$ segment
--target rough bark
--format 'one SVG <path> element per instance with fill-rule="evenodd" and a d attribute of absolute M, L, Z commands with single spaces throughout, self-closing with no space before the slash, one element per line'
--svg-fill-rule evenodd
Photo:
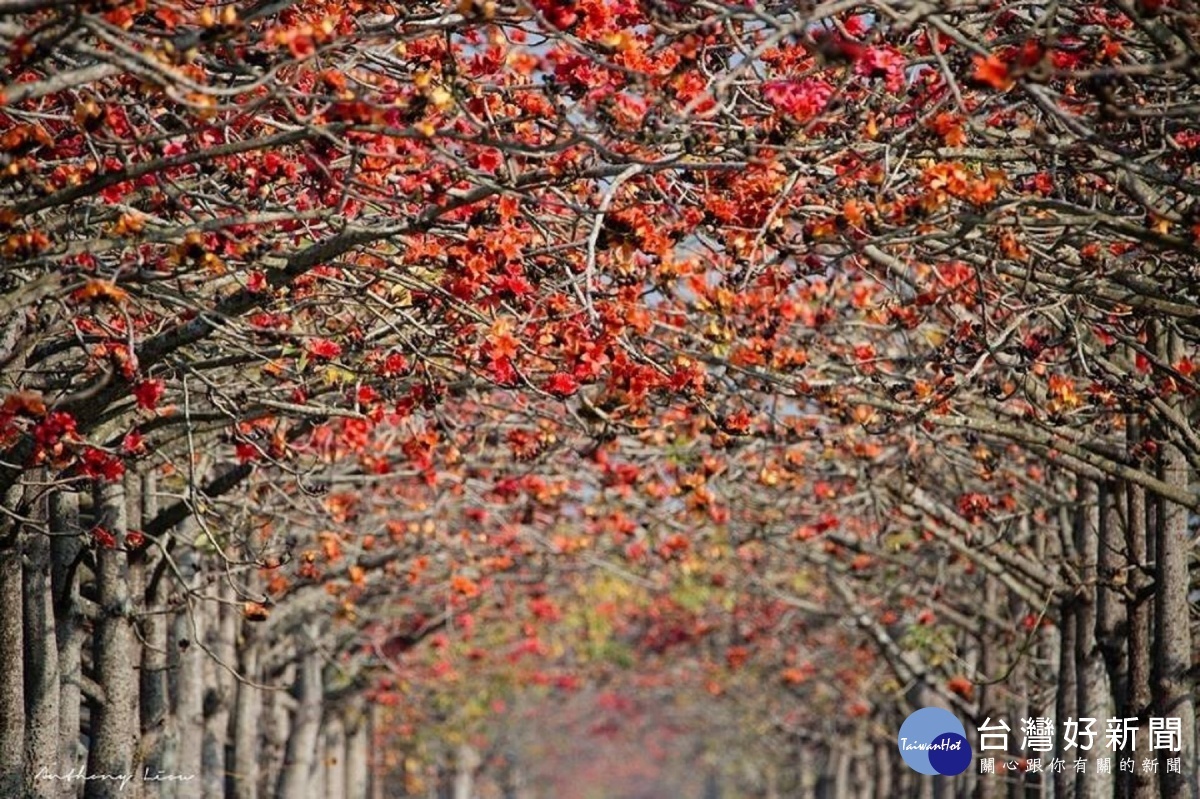
<path fill-rule="evenodd" d="M 369 772 L 369 787 L 368 796 L 372 799 L 383 799 L 384 795 L 383 763 L 379 759 L 380 750 L 377 744 L 380 738 L 380 732 L 384 725 L 383 711 L 379 703 L 372 703 L 367 712 L 368 734 L 368 739 L 370 743 Z"/>
<path fill-rule="evenodd" d="M 873 797 L 880 799 L 894 795 L 893 778 L 891 767 L 891 762 L 896 756 L 896 752 L 890 747 L 883 744 L 875 744 L 875 769 L 876 779 L 874 785 Z"/>
<path fill-rule="evenodd" d="M 263 714 L 263 690 L 246 682 L 239 682 L 234 706 L 232 796 L 236 799 L 258 799 L 259 761 L 263 754 L 263 745 L 260 739 L 259 719 Z M 257 627 L 252 623 L 242 623 L 243 630 L 240 642 L 238 669 L 245 680 L 255 684 L 260 678 L 258 663 L 259 648 L 256 633 Z"/>
<path fill-rule="evenodd" d="M 144 604 L 140 627 L 142 640 L 139 694 L 143 760 L 145 771 L 153 775 L 173 773 L 174 766 L 169 749 L 171 740 L 169 728 L 172 724 L 167 683 L 168 618 L 162 600 L 162 581 L 152 588 L 145 588 L 145 579 L 134 581 L 142 586 L 139 595 Z M 143 531 L 147 520 L 157 517 L 158 506 L 154 472 L 148 472 L 142 479 L 140 517 Z M 156 562 L 149 556 L 153 549 L 148 549 L 139 555 L 130 566 L 142 574 L 151 571 Z"/>
<path fill-rule="evenodd" d="M 290 729 L 290 711 L 295 705 L 295 699 L 286 691 L 276 689 L 268 692 L 263 698 L 263 712 L 261 717 L 262 733 L 262 743 L 258 794 L 264 797 L 273 796 L 281 773 Z M 292 685 L 295 680 L 296 664 L 289 664 L 278 679 L 279 685 Z"/>
<path fill-rule="evenodd" d="M 311 770 L 308 781 L 308 791 L 315 796 L 325 797 L 330 793 L 329 772 L 326 756 L 326 731 L 323 723 L 319 726 L 316 744 L 316 753 L 313 759 Z"/>
<path fill-rule="evenodd" d="M 345 729 L 340 713 L 334 711 L 327 714 L 323 728 L 323 742 L 322 765 L 324 773 L 325 790 L 323 795 L 328 799 L 346 799 L 346 771 L 345 750 L 346 746 Z"/>
<path fill-rule="evenodd" d="M 25 694 L 26 796 L 32 799 L 48 798 L 59 794 L 56 782 L 44 777 L 58 774 L 59 736 L 59 668 L 54 619 L 54 606 L 51 573 L 51 540 L 45 529 L 30 531 L 26 541 L 26 556 L 23 570 L 25 658 Z M 42 528 L 48 516 L 46 497 L 42 495 L 32 503 L 30 514 Z M 45 473 L 39 473 L 35 483 L 45 483 Z"/>
<path fill-rule="evenodd" d="M 313 769 L 321 718 L 323 685 L 318 652 L 310 651 L 302 656 L 298 671 L 295 689 L 297 705 L 291 731 L 287 743 L 284 761 L 277 786 L 276 795 L 282 797 L 305 797 L 310 795 L 309 780 Z"/>
<path fill-rule="evenodd" d="M 177 734 L 177 748 L 176 771 L 179 776 L 192 779 L 188 783 L 164 784 L 165 791 L 170 792 L 168 798 L 193 796 L 199 793 L 203 736 L 203 670 L 205 655 L 202 649 L 196 642 L 202 639 L 205 618 L 198 601 L 180 595 L 179 608 L 172 619 L 170 645 L 168 651 L 170 662 L 169 685 Z M 183 577 L 192 586 L 198 585 L 201 575 L 199 558 L 193 550 L 189 549 L 180 554 L 178 564 Z"/>
<path fill-rule="evenodd" d="M 1028 692 L 1010 692 L 1008 695 L 1007 712 L 1003 717 L 1012 720 L 1008 752 L 997 752 L 997 766 L 1002 757 L 1010 753 L 1016 753 L 1020 744 L 1020 720 L 1035 715 L 1031 710 Z M 1009 680 L 1012 685 L 1029 685 L 1033 678 L 1030 658 L 1019 658 L 1012 668 Z M 1008 799 L 1025 799 L 1026 792 L 1025 783 L 1033 780 L 1028 776 L 1024 779 L 1019 775 L 1013 775 L 1005 780 Z M 1018 618 L 1031 610 L 1023 601 L 1010 592 L 1007 597 L 1012 615 Z M 1045 651 L 1045 639 L 1050 636 L 1044 630 L 1038 633 L 1039 641 L 1033 646 Z M 1040 795 L 1035 793 L 1030 796 Z"/>
<path fill-rule="evenodd" d="M 978 715 L 982 718 L 998 719 L 1004 717 L 995 700 L 998 691 L 988 682 L 978 688 Z M 993 652 L 995 648 L 989 636 L 980 636 L 979 661 L 984 670 L 984 675 L 990 680 L 994 675 L 990 673 L 1001 667 L 1002 663 Z M 976 780 L 973 799 L 998 799 L 1003 788 L 1003 783 L 992 775 Z M 985 574 L 982 591 L 984 609 L 989 615 L 995 613 L 1000 589 L 997 581 Z M 996 753 L 983 751 L 977 730 L 968 724 L 967 731 L 975 750 L 981 757 L 988 756 L 994 757 Z M 880 792 L 876 795 L 882 797 L 889 794 Z"/>
<path fill-rule="evenodd" d="M 1114 708 L 1105 660 L 1097 634 L 1099 614 L 1100 592 L 1098 584 L 1101 538 L 1101 493 L 1095 482 L 1082 477 L 1078 478 L 1075 546 L 1081 599 L 1076 606 L 1076 627 L 1074 645 L 1074 655 L 1077 685 L 1076 718 L 1096 718 L 1094 730 L 1100 730 L 1105 720 L 1113 716 Z M 1112 796 L 1113 782 L 1111 774 L 1100 774 L 1095 768 L 1075 776 L 1075 799 L 1106 799 Z M 1064 753 L 1068 763 L 1086 755 L 1074 749 Z M 1060 717 L 1060 726 L 1066 717 Z"/>
<path fill-rule="evenodd" d="M 0 524 L 0 607 L 4 608 L 0 616 L 0 796 L 19 796 L 22 790 L 25 753 L 25 716 L 23 660 L 23 584 L 19 528 L 6 517 Z M 9 489 L 3 501 L 7 508 L 14 508 L 18 504 L 19 488 Z"/>
<path fill-rule="evenodd" d="M 840 751 L 835 754 L 834 783 L 833 795 L 834 799 L 850 799 L 850 758 L 847 752 Z"/>
<path fill-rule="evenodd" d="M 55 632 L 59 673 L 58 774 L 77 773 L 85 764 L 86 750 L 80 741 L 82 693 L 81 687 L 82 667 L 81 655 L 84 637 L 76 561 L 82 546 L 79 534 L 79 495 L 72 492 L 58 491 L 51 495 L 49 502 L 51 541 L 51 574 L 55 614 Z M 69 783 L 65 783 L 59 796 L 72 797 L 79 792 Z"/>
<path fill-rule="evenodd" d="M 140 687 L 144 674 L 141 665 L 144 654 L 141 642 L 145 639 L 140 627 L 145 608 L 144 597 L 146 589 L 146 554 L 143 548 L 129 547 L 126 558 L 127 590 L 129 597 L 129 614 L 134 634 L 132 638 L 131 664 L 137 664 L 137 685 L 135 711 L 137 715 L 134 750 L 131 771 L 140 778 L 132 780 L 123 792 L 125 799 L 143 799 L 146 795 L 147 784 L 142 777 L 145 767 L 145 740 L 142 735 Z M 130 531 L 141 531 L 143 520 L 144 482 L 141 476 L 134 472 L 126 472 L 124 482 L 126 518 L 126 529 Z"/>
<path fill-rule="evenodd" d="M 1097 643 L 1105 664 L 1115 715 L 1128 716 L 1128 663 L 1125 641 L 1128 634 L 1126 608 L 1119 588 L 1127 578 L 1127 567 L 1134 561 L 1129 557 L 1127 543 L 1119 533 L 1125 497 L 1119 483 L 1107 483 L 1100 486 L 1100 527 L 1098 537 L 1098 578 L 1096 632 Z"/>
<path fill-rule="evenodd" d="M 218 594 L 221 603 L 205 603 L 203 609 L 207 616 L 206 633 L 207 647 L 213 656 L 205 658 L 206 685 L 203 703 L 204 728 L 202 750 L 203 798 L 208 799 L 224 799 L 228 769 L 226 765 L 226 749 L 229 742 L 230 710 L 235 690 L 235 681 L 229 670 L 236 665 L 235 639 L 237 618 L 234 612 L 232 591 L 225 574 L 220 574 Z"/>
<path fill-rule="evenodd" d="M 1076 709 L 1078 678 L 1075 655 L 1076 651 L 1078 604 L 1073 599 L 1063 605 L 1060 611 L 1057 640 L 1058 677 L 1054 717 L 1056 729 L 1060 729 L 1063 722 L 1069 718 L 1078 718 L 1079 714 Z M 1074 796 L 1076 774 L 1063 770 L 1053 774 L 1054 796 Z M 1055 734 L 1055 757 L 1066 759 L 1071 753 L 1064 750 L 1062 736 Z"/>
<path fill-rule="evenodd" d="M 1153 693 L 1154 706 L 1158 716 L 1181 719 L 1181 771 L 1172 773 L 1162 768 L 1160 775 L 1160 794 L 1164 799 L 1182 797 L 1198 799 L 1200 790 L 1197 780 L 1195 713 L 1192 681 L 1188 675 L 1192 657 L 1191 619 L 1188 598 L 1190 587 L 1189 563 L 1191 546 L 1188 537 L 1188 512 L 1185 507 L 1160 497 L 1158 501 L 1155 536 L 1156 546 L 1155 639 Z M 1166 484 L 1185 490 L 1189 487 L 1189 466 L 1185 455 L 1179 446 L 1164 435 L 1160 444 L 1159 477 Z M 1178 363 L 1183 357 L 1182 345 L 1174 333 L 1164 333 L 1159 336 L 1159 355 L 1169 363 Z"/>
<path fill-rule="evenodd" d="M 346 768 L 346 799 L 368 799 L 369 779 L 369 753 L 370 749 L 369 728 L 362 699 L 354 699 L 349 703 L 346 713 L 346 750 L 345 754 Z"/>
<path fill-rule="evenodd" d="M 870 799 L 871 786 L 874 781 L 870 761 L 866 756 L 860 745 L 856 750 L 853 760 L 853 795 L 859 799 Z M 778 795 L 778 789 L 775 794 Z"/>
<path fill-rule="evenodd" d="M 123 794 L 133 777 L 134 751 L 138 733 L 137 712 L 137 675 L 133 667 L 135 650 L 127 555 L 121 548 L 98 547 L 96 551 L 99 614 L 93 641 L 93 656 L 98 683 L 104 692 L 104 702 L 93 702 L 91 710 L 93 721 L 85 799 L 115 799 Z M 124 485 L 120 482 L 102 483 L 97 490 L 98 524 L 114 536 L 118 546 L 123 545 L 127 529 Z"/>
<path fill-rule="evenodd" d="M 1126 541 L 1133 568 L 1129 570 L 1128 585 L 1130 598 L 1127 605 L 1128 631 L 1127 652 L 1128 656 L 1127 717 L 1147 718 L 1151 711 L 1151 664 L 1150 657 L 1153 626 L 1153 605 L 1146 592 L 1150 579 L 1145 570 L 1149 557 L 1149 548 L 1147 518 L 1148 512 L 1145 490 L 1140 486 L 1129 484 L 1126 493 L 1128 505 L 1126 523 Z M 1120 775 L 1119 780 L 1131 790 L 1132 799 L 1151 799 L 1157 795 L 1157 776 L 1138 770 L 1133 775 Z M 1149 755 L 1147 730 L 1143 727 L 1138 734 L 1136 755 L 1139 760 Z M 1131 425 L 1130 432 L 1131 440 L 1137 441 L 1136 425 Z"/>

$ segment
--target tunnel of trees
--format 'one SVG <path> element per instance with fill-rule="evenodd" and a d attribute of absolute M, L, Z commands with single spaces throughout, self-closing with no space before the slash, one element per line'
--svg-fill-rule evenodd
<path fill-rule="evenodd" d="M 1199 501 L 1196 358 L 1200 331 L 1200 10 L 1192 0 L 993 2 L 730 0 L 343 0 L 0 0 L 0 796 L 343 799 L 928 797 L 1197 798 L 1193 557 Z M 1076 772 L 1031 767 L 1019 720 L 1137 719 L 1136 760 L 1152 757 L 1151 717 L 1180 720 L 1176 768 Z M 895 746 L 901 721 L 920 706 L 950 708 L 978 746 L 978 727 L 1002 718 L 1012 726 L 1008 769 L 933 779 L 905 768 Z"/>

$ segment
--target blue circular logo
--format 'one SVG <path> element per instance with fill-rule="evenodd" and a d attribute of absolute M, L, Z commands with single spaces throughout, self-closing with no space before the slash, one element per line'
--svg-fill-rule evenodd
<path fill-rule="evenodd" d="M 973 755 L 964 726 L 953 714 L 942 708 L 931 707 L 918 710 L 911 714 L 901 726 L 898 737 L 899 750 L 906 765 L 921 774 L 951 776 L 962 774 L 970 765 Z"/>

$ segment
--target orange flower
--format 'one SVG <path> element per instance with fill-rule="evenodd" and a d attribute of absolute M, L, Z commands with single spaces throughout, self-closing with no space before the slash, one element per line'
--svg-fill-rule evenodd
<path fill-rule="evenodd" d="M 968 699 L 972 696 L 974 687 L 971 681 L 964 676 L 959 675 L 951 678 L 947 683 L 947 688 L 953 693 Z"/>
<path fill-rule="evenodd" d="M 467 597 L 474 597 L 479 595 L 480 589 L 477 583 L 469 578 L 461 575 L 455 575 L 451 580 L 451 586 L 455 593 Z"/>
<path fill-rule="evenodd" d="M 977 81 L 1000 91 L 1005 91 L 1013 85 L 1013 79 L 1011 78 L 1008 65 L 994 54 L 986 57 L 980 56 L 975 56 L 973 78 Z"/>
<path fill-rule="evenodd" d="M 243 604 L 243 616 L 247 621 L 258 622 L 266 621 L 270 615 L 270 611 L 267 607 L 260 603 L 250 601 Z"/>

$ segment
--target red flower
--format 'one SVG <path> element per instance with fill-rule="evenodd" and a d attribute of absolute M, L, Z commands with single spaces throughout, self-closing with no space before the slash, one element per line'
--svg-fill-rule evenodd
<path fill-rule="evenodd" d="M 960 496 L 958 500 L 958 512 L 970 522 L 977 522 L 985 516 L 992 507 L 992 501 L 989 496 L 979 493 L 967 493 Z"/>
<path fill-rule="evenodd" d="M 744 410 L 738 410 L 724 419 L 722 423 L 722 427 L 726 433 L 733 435 L 748 435 L 752 420 L 750 414 Z"/>
<path fill-rule="evenodd" d="M 93 543 L 98 547 L 106 549 L 112 549 L 116 547 L 116 539 L 114 535 L 106 529 L 97 525 L 91 531 Z"/>
<path fill-rule="evenodd" d="M 114 455 L 94 447 L 88 447 L 83 451 L 80 461 L 80 470 L 85 476 L 102 479 L 108 482 L 113 482 L 122 477 L 125 471 L 125 467 L 122 461 Z"/>
<path fill-rule="evenodd" d="M 871 24 L 867 15 L 860 14 L 852 17 L 845 21 L 844 26 L 847 34 L 856 38 L 862 38 L 868 31 Z"/>
<path fill-rule="evenodd" d="M 239 463 L 245 463 L 252 462 L 258 459 L 260 455 L 259 450 L 251 444 L 246 442 L 240 442 L 235 445 L 235 455 Z"/>
<path fill-rule="evenodd" d="M 810 78 L 798 81 L 780 80 L 765 83 L 763 89 L 763 97 L 780 111 L 801 120 L 812 118 L 821 112 L 827 105 L 834 92 L 834 86 L 822 80 Z"/>
<path fill-rule="evenodd" d="M 164 380 L 147 380 L 138 383 L 131 389 L 139 408 L 151 411 L 155 410 L 165 391 Z"/>
<path fill-rule="evenodd" d="M 502 386 L 512 386 L 518 384 L 518 375 L 510 360 L 506 357 L 502 357 L 492 359 L 488 366 L 489 375 L 496 384 Z"/>
<path fill-rule="evenodd" d="M 398 376 L 404 374 L 408 369 L 409 365 L 407 360 L 403 354 L 394 352 L 388 354 L 378 372 L 383 376 Z"/>
<path fill-rule="evenodd" d="M 543 387 L 545 391 L 558 397 L 563 398 L 575 394 L 579 388 L 579 382 L 570 374 L 560 372 L 552 375 L 548 378 Z"/>
<path fill-rule="evenodd" d="M 265 291 L 268 287 L 266 276 L 262 271 L 254 270 L 249 273 L 246 282 L 246 289 L 253 293 L 257 293 Z"/>
<path fill-rule="evenodd" d="M 726 652 L 726 661 L 730 669 L 735 670 L 741 667 L 749 658 L 749 651 L 746 647 L 738 646 L 732 646 Z"/>
<path fill-rule="evenodd" d="M 566 29 L 572 26 L 578 19 L 578 13 L 573 9 L 574 3 L 561 0 L 533 0 L 533 5 L 550 26 L 560 29 Z"/>
<path fill-rule="evenodd" d="M 856 65 L 856 73 L 871 78 L 884 78 L 887 89 L 892 92 L 898 92 L 903 89 L 905 78 L 906 59 L 898 51 L 890 47 L 872 47 L 867 49 Z"/>
<path fill-rule="evenodd" d="M 145 453 L 146 446 L 144 437 L 138 430 L 133 430 L 123 437 L 121 445 L 121 450 L 124 455 L 135 455 Z"/>
<path fill-rule="evenodd" d="M 74 418 L 69 412 L 57 411 L 49 414 L 46 419 L 37 425 L 34 430 L 35 441 L 43 448 L 52 446 L 63 438 L 73 438 L 76 434 L 76 423 Z"/>
<path fill-rule="evenodd" d="M 313 338 L 308 341 L 306 347 L 307 351 L 313 358 L 326 360 L 335 358 L 341 354 L 342 350 L 341 346 L 335 342 L 321 338 Z"/>

